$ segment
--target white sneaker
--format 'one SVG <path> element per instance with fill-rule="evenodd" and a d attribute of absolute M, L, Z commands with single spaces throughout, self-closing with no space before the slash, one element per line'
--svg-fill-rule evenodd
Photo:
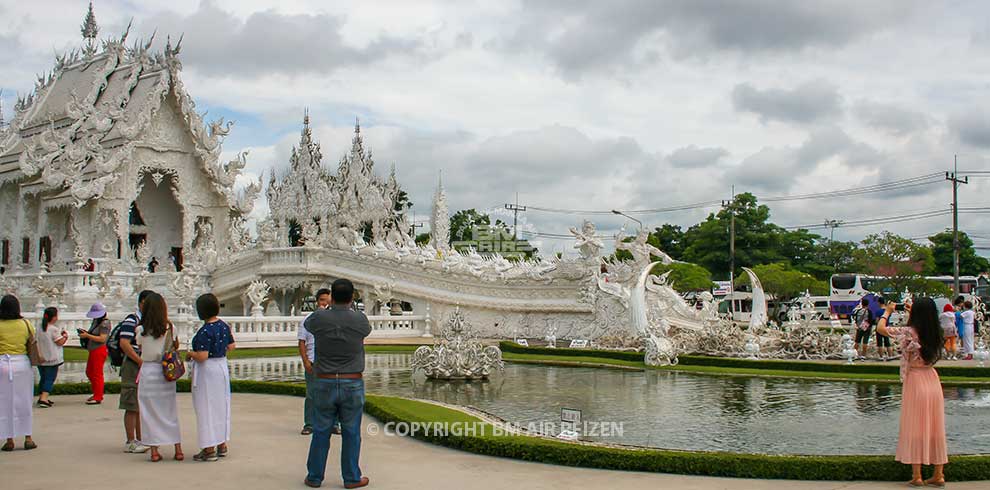
<path fill-rule="evenodd" d="M 139 441 L 133 441 L 129 444 L 127 452 L 132 453 L 144 453 L 148 451 L 150 447 L 144 445 Z"/>
<path fill-rule="evenodd" d="M 129 442 L 125 442 L 124 448 L 124 452 L 127 453 L 132 453 L 133 443 L 132 441 L 127 441 Z"/>

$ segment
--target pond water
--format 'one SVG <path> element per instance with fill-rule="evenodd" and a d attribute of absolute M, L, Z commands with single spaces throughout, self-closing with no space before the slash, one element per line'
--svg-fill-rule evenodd
<path fill-rule="evenodd" d="M 901 389 L 899 385 L 852 382 L 834 382 L 738 377 L 720 377 L 658 371 L 645 372 L 573 367 L 558 367 L 507 363 L 505 371 L 486 382 L 442 382 L 426 380 L 422 374 L 411 375 L 411 354 L 367 354 L 366 385 L 367 393 L 423 398 L 480 409 L 518 425 L 554 433 L 560 429 L 560 409 L 565 408 L 581 409 L 587 435 L 592 429 L 598 434 L 582 438 L 610 443 L 692 450 L 709 450 L 777 454 L 893 454 L 897 439 Z M 990 453 L 990 388 L 945 387 L 948 441 L 951 454 Z M 233 379 L 284 381 L 302 381 L 304 372 L 297 358 L 232 359 L 231 370 Z M 60 382 L 85 381 L 85 363 L 67 363 L 58 377 Z"/>

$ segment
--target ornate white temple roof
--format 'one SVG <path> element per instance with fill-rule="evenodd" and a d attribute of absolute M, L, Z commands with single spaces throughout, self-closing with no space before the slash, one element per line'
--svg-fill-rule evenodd
<path fill-rule="evenodd" d="M 34 91 L 18 99 L 10 126 L 0 134 L 0 183 L 19 180 L 25 193 L 42 193 L 45 198 L 70 196 L 77 206 L 102 194 L 107 185 L 115 181 L 133 158 L 135 148 L 143 146 L 160 150 L 177 149 L 182 143 L 174 141 L 152 141 L 145 131 L 168 97 L 173 97 L 182 122 L 193 144 L 193 149 L 217 190 L 226 196 L 232 207 L 243 206 L 233 191 L 234 180 L 244 165 L 243 155 L 225 165 L 218 164 L 222 140 L 232 125 L 221 120 L 205 125 L 180 80 L 181 63 L 177 56 L 181 48 L 181 37 L 174 47 L 169 39 L 162 52 L 150 52 L 153 38 L 126 46 L 130 26 L 119 38 L 110 38 L 97 45 L 95 16 L 91 7 L 81 28 L 85 46 L 57 57 L 50 73 L 39 76 Z"/>

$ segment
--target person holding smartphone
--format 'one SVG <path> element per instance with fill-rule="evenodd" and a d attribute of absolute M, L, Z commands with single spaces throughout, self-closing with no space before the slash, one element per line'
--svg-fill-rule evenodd
<path fill-rule="evenodd" d="M 886 303 L 883 314 L 878 321 L 877 330 L 879 334 L 893 338 L 901 348 L 900 376 L 902 383 L 902 405 L 899 436 L 895 460 L 912 466 L 911 486 L 922 486 L 926 485 L 945 486 L 944 466 L 948 461 L 943 392 L 939 377 L 934 367 L 940 357 L 943 343 L 943 331 L 938 320 L 938 310 L 932 298 L 920 297 L 905 305 L 908 315 L 906 327 L 889 327 L 891 316 L 897 308 L 893 302 Z M 934 474 L 929 480 L 923 480 L 921 469 L 922 465 L 935 465 Z"/>

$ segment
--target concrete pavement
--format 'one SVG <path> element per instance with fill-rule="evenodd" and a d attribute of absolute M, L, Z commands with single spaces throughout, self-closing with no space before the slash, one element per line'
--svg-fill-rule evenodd
<path fill-rule="evenodd" d="M 230 456 L 215 463 L 194 462 L 191 457 L 197 452 L 194 414 L 189 393 L 178 395 L 186 462 L 171 461 L 172 448 L 163 448 L 164 461 L 150 464 L 148 454 L 124 454 L 121 412 L 116 409 L 117 395 L 109 395 L 102 406 L 84 406 L 85 396 L 63 396 L 53 398 L 57 405 L 49 409 L 35 409 L 34 430 L 39 449 L 27 452 L 0 453 L 0 477 L 4 488 L 23 490 L 69 488 L 74 490 L 139 489 L 172 486 L 180 488 L 202 488 L 212 490 L 281 489 L 302 489 L 309 438 L 299 435 L 303 399 L 269 395 L 234 394 L 233 401 L 233 438 L 230 444 Z M 371 488 L 449 490 L 473 489 L 496 490 L 595 488 L 711 490 L 720 489 L 742 490 L 775 488 L 804 489 L 884 489 L 906 488 L 901 483 L 767 481 L 611 471 L 557 466 L 481 456 L 444 448 L 403 437 L 368 435 L 367 429 L 363 435 L 362 469 L 371 480 Z M 342 488 L 339 472 L 339 438 L 333 438 L 325 488 Z M 966 489 L 988 488 L 990 482 L 950 483 L 951 488 Z M 365 416 L 365 425 L 377 422 Z"/>

